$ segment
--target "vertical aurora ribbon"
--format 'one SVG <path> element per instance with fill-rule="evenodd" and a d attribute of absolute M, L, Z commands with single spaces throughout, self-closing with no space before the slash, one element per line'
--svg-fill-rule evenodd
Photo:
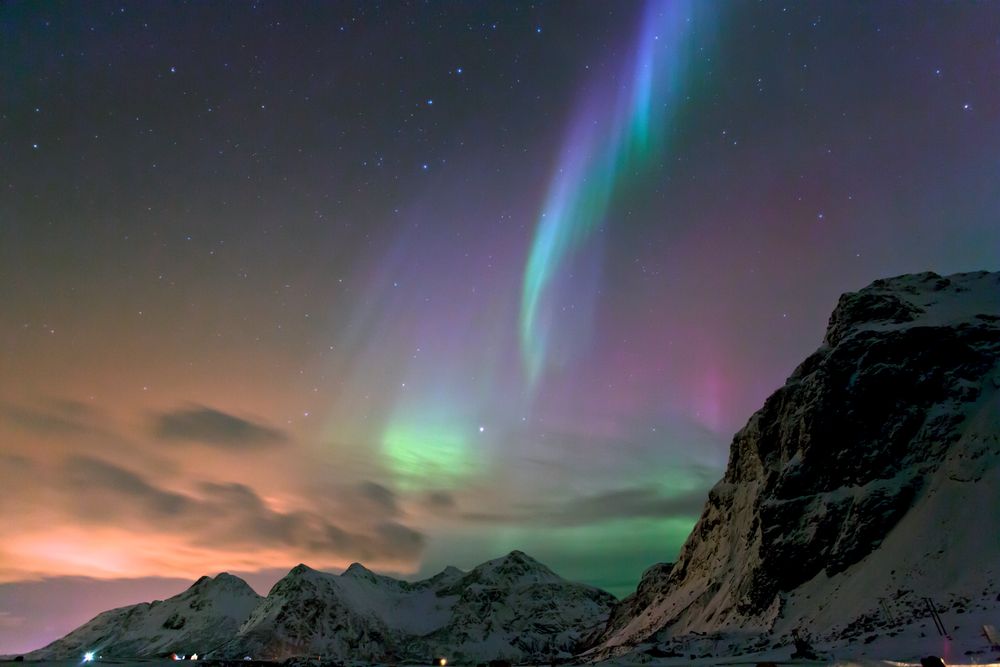
<path fill-rule="evenodd" d="M 619 75 L 589 91 L 576 112 L 545 198 L 524 271 L 519 330 L 521 355 L 529 387 L 534 387 L 546 367 L 553 345 L 557 314 L 564 306 L 554 282 L 574 254 L 583 249 L 596 228 L 603 224 L 615 194 L 644 170 L 661 153 L 677 107 L 690 60 L 695 4 L 692 0 L 649 1 L 642 14 L 635 49 Z"/>

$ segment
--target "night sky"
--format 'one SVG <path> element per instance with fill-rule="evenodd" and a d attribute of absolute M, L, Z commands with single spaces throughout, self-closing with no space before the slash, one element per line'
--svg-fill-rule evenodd
<path fill-rule="evenodd" d="M 0 642 L 0 653 L 33 649 L 108 607 L 173 594 L 202 573 L 239 572 L 262 592 L 298 561 L 337 572 L 355 560 L 396 576 L 420 576 L 523 549 L 565 575 L 625 595 L 652 562 L 673 559 L 725 465 L 730 437 L 805 355 L 817 347 L 838 294 L 891 274 L 1000 269 L 1000 3 L 710 2 L 202 3 L 6 2 L 0 5 Z"/>

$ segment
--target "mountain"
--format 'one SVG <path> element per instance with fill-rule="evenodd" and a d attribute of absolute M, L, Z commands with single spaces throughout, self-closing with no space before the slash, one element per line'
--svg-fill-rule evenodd
<path fill-rule="evenodd" d="M 407 582 L 376 574 L 355 563 L 339 577 L 299 565 L 275 585 L 234 638 L 211 655 L 222 657 L 254 656 L 281 659 L 297 655 L 321 655 L 332 658 L 368 661 L 429 660 L 436 655 L 479 661 L 500 658 L 515 660 L 544 659 L 556 654 L 566 657 L 573 653 L 585 633 L 603 625 L 615 600 L 611 595 L 591 587 L 565 581 L 542 564 L 516 550 L 506 556 L 482 564 L 467 573 L 451 567 L 425 581 Z"/>
<path fill-rule="evenodd" d="M 356 563 L 339 576 L 298 565 L 275 584 L 264 599 L 254 593 L 243 581 L 229 575 L 202 579 L 182 594 L 162 602 L 146 603 L 105 612 L 60 640 L 27 656 L 31 659 L 77 658 L 87 651 L 122 658 L 196 652 L 205 657 L 283 660 L 292 656 L 320 656 L 340 662 L 428 662 L 435 656 L 446 656 L 449 660 L 482 662 L 497 658 L 518 661 L 571 657 L 584 637 L 602 629 L 616 598 L 599 589 L 567 581 L 522 552 L 517 551 L 482 564 L 466 573 L 452 566 L 427 579 L 411 583 L 375 573 Z"/>
<path fill-rule="evenodd" d="M 553 656 L 567 658 L 576 652 L 583 638 L 603 625 L 615 600 L 611 595 L 589 586 L 565 581 L 546 567 L 518 550 L 506 556 L 480 565 L 440 592 L 444 597 L 457 596 L 446 624 L 426 638 L 434 654 L 453 655 L 459 658 L 486 660 L 500 658 L 518 662 L 547 660 Z"/>
<path fill-rule="evenodd" d="M 85 652 L 93 652 L 97 655 L 138 657 L 168 655 L 175 652 L 185 654 L 198 650 L 204 651 L 221 645 L 235 634 L 262 598 L 241 579 L 226 572 L 213 577 L 202 577 L 185 591 L 166 600 L 133 605 L 106 611 L 62 638 L 25 656 L 29 660 L 79 659 Z"/>
<path fill-rule="evenodd" d="M 238 633 L 211 655 L 223 657 L 239 657 L 244 655 L 281 659 L 298 655 L 322 655 L 336 658 L 347 656 L 374 661 L 387 656 L 406 655 L 411 639 L 432 631 L 447 621 L 450 600 L 438 598 L 436 586 L 446 587 L 462 573 L 456 570 L 444 573 L 433 579 L 414 584 L 375 574 L 358 564 L 353 564 L 340 576 L 314 570 L 300 563 L 275 585 Z"/>
<path fill-rule="evenodd" d="M 1000 611 L 1000 520 L 1000 287 L 1000 273 L 979 272 L 942 277 L 931 272 L 880 280 L 857 292 L 843 295 L 832 314 L 822 346 L 807 358 L 734 437 L 724 478 L 711 490 L 704 511 L 673 565 L 651 569 L 636 592 L 617 607 L 590 658 L 624 653 L 643 641 L 678 646 L 682 640 L 708 635 L 733 650 L 788 642 L 797 634 L 827 646 L 886 641 L 895 636 L 940 644 L 925 597 L 930 599 L 952 635 L 967 634 L 970 643 L 980 631 L 976 619 Z"/>

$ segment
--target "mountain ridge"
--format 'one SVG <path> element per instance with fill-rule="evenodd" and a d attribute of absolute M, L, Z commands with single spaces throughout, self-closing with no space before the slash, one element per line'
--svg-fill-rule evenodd
<path fill-rule="evenodd" d="M 535 559 L 517 550 L 464 571 L 451 565 L 423 580 L 406 581 L 373 572 L 359 563 L 353 563 L 340 574 L 326 573 L 301 563 L 290 569 L 263 597 L 256 594 L 242 579 L 228 573 L 201 577 L 179 594 L 162 601 L 146 602 L 105 611 L 57 641 L 25 655 L 28 660 L 77 658 L 90 651 L 109 657 L 133 658 L 198 653 L 204 657 L 238 659 L 248 655 L 274 659 L 317 654 L 346 659 L 363 656 L 371 660 L 427 659 L 438 652 L 469 659 L 530 659 L 572 654 L 585 633 L 601 628 L 615 600 L 611 595 L 593 587 L 564 580 Z"/>

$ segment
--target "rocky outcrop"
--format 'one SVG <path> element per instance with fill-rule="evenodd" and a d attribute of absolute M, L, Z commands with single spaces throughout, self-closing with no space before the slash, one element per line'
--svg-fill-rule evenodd
<path fill-rule="evenodd" d="M 780 632 L 808 622 L 811 632 L 834 632 L 878 608 L 880 596 L 905 576 L 925 587 L 923 593 L 946 597 L 960 580 L 970 587 L 990 588 L 986 572 L 955 574 L 947 585 L 938 573 L 968 569 L 969 559 L 1000 556 L 1000 540 L 987 553 L 969 554 L 955 547 L 981 529 L 964 520 L 943 529 L 930 521 L 959 496 L 980 504 L 969 509 L 995 517 L 994 498 L 967 485 L 984 481 L 1000 467 L 1000 393 L 1000 274 L 982 272 L 944 277 L 928 273 L 881 280 L 858 292 L 843 295 L 831 317 L 823 346 L 806 359 L 733 439 L 726 475 L 710 492 L 706 507 L 672 567 L 644 577 L 642 589 L 617 608 L 594 656 L 607 655 L 649 639 L 722 632 Z M 868 590 L 858 590 L 847 582 L 868 581 Z M 811 602 L 795 594 L 808 589 Z"/>
<path fill-rule="evenodd" d="M 619 602 L 614 608 L 609 618 L 606 628 L 605 633 L 613 633 L 621 630 L 634 618 L 638 616 L 665 593 L 665 588 L 674 563 L 657 563 L 645 570 L 642 575 L 636 591 Z"/>

